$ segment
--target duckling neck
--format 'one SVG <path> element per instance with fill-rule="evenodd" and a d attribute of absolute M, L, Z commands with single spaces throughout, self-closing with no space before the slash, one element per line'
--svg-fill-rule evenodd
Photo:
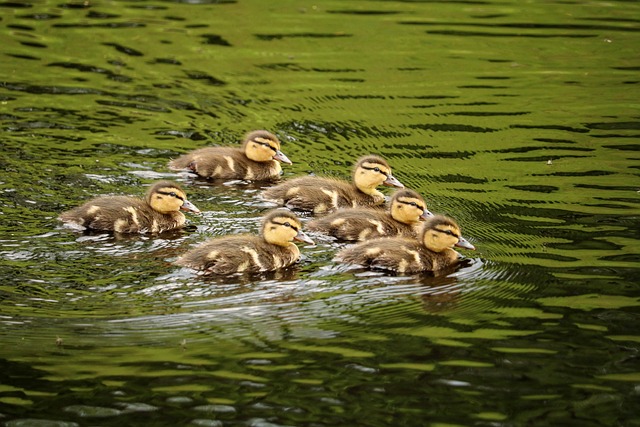
<path fill-rule="evenodd" d="M 288 246 L 287 247 L 292 254 L 296 257 L 299 257 L 300 255 L 300 251 L 298 247 L 298 246 L 291 242 L 290 242 Z"/>
<path fill-rule="evenodd" d="M 300 254 L 300 251 L 296 244 L 292 242 L 281 242 L 277 243 L 272 241 L 271 244 L 276 246 L 280 249 L 272 254 L 276 257 L 279 252 L 282 255 L 286 254 L 286 256 L 291 256 L 294 258 L 299 258 Z"/>
<path fill-rule="evenodd" d="M 384 194 L 378 190 L 374 187 L 368 187 L 356 186 L 357 190 L 361 192 L 368 195 L 373 197 L 376 199 L 380 199 L 384 200 Z"/>
<path fill-rule="evenodd" d="M 275 163 L 273 166 L 274 170 L 275 170 L 274 174 L 279 175 L 282 173 L 282 168 L 280 162 L 275 160 L 271 160 L 271 162 Z"/>
<path fill-rule="evenodd" d="M 297 246 L 293 243 L 289 241 L 285 241 L 278 239 L 269 238 L 268 236 L 263 236 L 264 240 L 269 244 L 285 248 L 288 248 L 293 247 L 297 249 Z"/>
<path fill-rule="evenodd" d="M 178 212 L 174 211 L 172 212 L 164 213 L 160 213 L 162 219 L 159 220 L 162 222 L 167 221 L 171 222 L 171 221 L 180 226 L 184 225 L 186 222 L 186 217 L 182 212 Z"/>

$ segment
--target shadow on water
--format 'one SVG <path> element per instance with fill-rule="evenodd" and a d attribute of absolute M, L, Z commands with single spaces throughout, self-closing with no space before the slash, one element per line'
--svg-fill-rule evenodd
<path fill-rule="evenodd" d="M 355 4 L 202 0 L 177 2 L 122 2 L 117 8 L 97 3 L 4 2 L 1 21 L 0 144 L 0 308 L 0 423 L 7 426 L 156 425 L 415 425 L 636 425 L 638 331 L 638 185 L 637 38 L 640 9 L 633 3 L 536 3 L 371 1 Z M 279 272 L 251 276 L 205 277 L 172 264 L 181 253 L 207 239 L 228 234 L 258 233 L 261 215 L 272 207 L 257 197 L 271 183 L 217 182 L 167 170 L 168 160 L 205 145 L 236 145 L 253 128 L 276 132 L 292 165 L 284 165 L 282 179 L 311 174 L 349 179 L 354 160 L 367 152 L 385 156 L 400 182 L 424 195 L 431 211 L 456 217 L 465 236 L 478 248 L 462 267 L 436 275 L 395 276 L 337 265 L 333 255 L 346 244 L 315 234 L 316 246 L 301 246 L 302 262 Z M 162 178 L 179 182 L 204 215 L 189 217 L 189 227 L 173 234 L 130 236 L 75 232 L 59 225 L 57 214 L 94 196 L 110 194 L 142 195 L 151 183 Z"/>

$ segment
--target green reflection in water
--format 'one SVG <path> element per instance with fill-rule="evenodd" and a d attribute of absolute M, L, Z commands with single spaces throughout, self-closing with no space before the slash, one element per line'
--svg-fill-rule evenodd
<path fill-rule="evenodd" d="M 548 306 L 555 306 L 570 307 L 574 309 L 586 310 L 620 308 L 640 305 L 640 298 L 637 298 L 609 295 L 587 294 L 585 295 L 549 298 L 542 298 L 538 300 L 542 304 Z"/>

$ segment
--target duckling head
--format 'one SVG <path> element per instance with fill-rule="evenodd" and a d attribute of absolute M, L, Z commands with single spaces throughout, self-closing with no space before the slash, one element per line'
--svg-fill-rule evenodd
<path fill-rule="evenodd" d="M 404 185 L 393 176 L 389 164 L 381 157 L 373 155 L 369 155 L 359 159 L 355 166 L 353 174 L 353 180 L 357 188 L 364 193 L 372 195 L 378 193 L 376 187 L 383 185 L 404 188 Z"/>
<path fill-rule="evenodd" d="M 284 153 L 280 149 L 280 142 L 278 138 L 270 132 L 263 130 L 258 130 L 250 133 L 246 136 L 243 146 L 247 157 L 252 160 L 258 162 L 266 162 L 274 160 L 284 163 L 290 164 L 292 163 Z"/>
<path fill-rule="evenodd" d="M 426 204 L 421 195 L 414 191 L 409 189 L 403 189 L 395 192 L 392 197 L 390 203 L 390 208 L 391 216 L 396 220 L 405 224 L 414 224 L 420 221 L 424 221 L 433 216 L 433 214 L 427 209 Z"/>
<path fill-rule="evenodd" d="M 271 212 L 264 217 L 263 221 L 261 234 L 268 243 L 286 247 L 294 240 L 300 241 L 311 245 L 316 244 L 302 230 L 302 224 L 298 218 L 291 212 L 283 209 L 279 209 Z"/>
<path fill-rule="evenodd" d="M 422 241 L 427 248 L 435 252 L 441 252 L 446 250 L 455 246 L 472 250 L 476 250 L 474 246 L 461 236 L 460 226 L 451 218 L 440 215 L 435 215 L 428 219 L 424 225 L 422 232 Z"/>
<path fill-rule="evenodd" d="M 187 200 L 186 194 L 181 187 L 174 183 L 169 181 L 161 181 L 152 186 L 147 193 L 146 202 L 155 210 L 163 214 L 168 214 L 182 210 L 189 211 L 198 214 L 201 212 L 197 207 Z"/>

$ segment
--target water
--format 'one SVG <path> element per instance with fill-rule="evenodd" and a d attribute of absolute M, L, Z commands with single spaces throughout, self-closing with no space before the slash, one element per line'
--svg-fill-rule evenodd
<path fill-rule="evenodd" d="M 231 426 L 442 425 L 640 425 L 637 402 L 640 388 L 638 317 L 639 229 L 638 141 L 640 136 L 638 41 L 640 7 L 634 2 L 477 2 L 327 1 L 319 3 L 243 1 L 64 3 L 45 1 L 0 3 L 1 102 L 0 251 L 1 281 L 0 422 L 7 426 L 170 425 Z M 353 159 L 370 152 L 385 156 L 402 182 L 424 195 L 431 211 L 454 216 L 477 249 L 466 266 L 446 275 L 395 277 L 346 269 L 331 261 L 340 244 L 316 235 L 317 246 L 302 248 L 303 260 L 296 268 L 256 277 L 206 279 L 170 264 L 179 254 L 208 237 L 256 230 L 265 204 L 256 198 L 261 184 L 208 182 L 168 171 L 165 163 L 179 154 L 209 144 L 236 144 L 245 132 L 260 127 L 277 133 L 293 165 L 285 166 L 285 178 L 312 173 L 348 177 Z M 150 182 L 166 178 L 179 181 L 203 213 L 184 231 L 153 236 L 82 235 L 60 227 L 58 213 L 98 194 L 143 194 Z"/>

